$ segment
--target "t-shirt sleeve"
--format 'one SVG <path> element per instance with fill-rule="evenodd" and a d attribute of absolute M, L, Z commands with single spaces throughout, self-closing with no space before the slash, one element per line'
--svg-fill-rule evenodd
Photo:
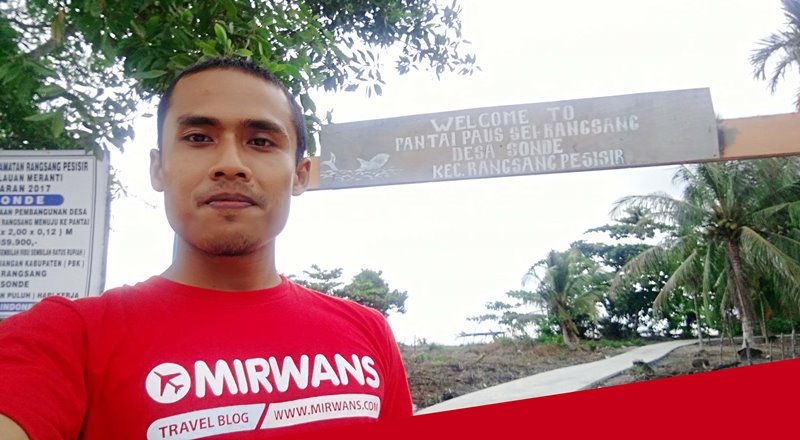
<path fill-rule="evenodd" d="M 387 354 L 388 358 L 387 363 L 389 369 L 387 375 L 384 401 L 381 413 L 381 420 L 391 420 L 412 415 L 412 402 L 407 377 L 400 352 L 392 331 L 388 323 L 384 317 L 378 313 L 383 325 L 387 340 Z"/>
<path fill-rule="evenodd" d="M 84 368 L 86 356 L 86 337 L 84 321 L 72 302 L 67 299 L 54 297 L 43 300 L 30 310 L 11 317 L 0 323 L 0 375 L 3 379 L 0 388 L 0 412 L 13 420 L 23 428 L 31 440 L 76 439 L 79 435 L 86 406 L 86 398 Z"/>

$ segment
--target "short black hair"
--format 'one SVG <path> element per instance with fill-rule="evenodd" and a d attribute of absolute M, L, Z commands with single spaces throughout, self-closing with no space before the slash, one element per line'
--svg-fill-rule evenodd
<path fill-rule="evenodd" d="M 162 96 L 158 106 L 157 115 L 157 141 L 158 149 L 162 150 L 163 136 L 163 126 L 166 113 L 176 84 L 184 77 L 207 70 L 216 69 L 232 69 L 256 76 L 281 89 L 289 103 L 292 116 L 292 121 L 297 141 L 296 156 L 297 164 L 303 158 L 306 148 L 306 139 L 305 120 L 303 111 L 288 88 L 276 77 L 270 72 L 249 60 L 232 57 L 216 57 L 194 64 L 181 71 L 169 84 Z"/>

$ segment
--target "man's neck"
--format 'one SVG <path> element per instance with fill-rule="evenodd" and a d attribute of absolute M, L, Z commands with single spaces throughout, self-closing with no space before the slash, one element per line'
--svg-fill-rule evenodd
<path fill-rule="evenodd" d="M 280 284 L 281 279 L 276 269 L 274 254 L 274 242 L 253 253 L 241 256 L 217 256 L 206 253 L 178 238 L 175 256 L 172 265 L 161 275 L 166 278 L 179 283 L 202 288 L 225 291 L 249 291 L 269 288 Z"/>

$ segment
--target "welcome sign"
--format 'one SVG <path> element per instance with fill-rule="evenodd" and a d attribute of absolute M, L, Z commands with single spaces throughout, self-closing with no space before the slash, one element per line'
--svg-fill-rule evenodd
<path fill-rule="evenodd" d="M 327 125 L 321 131 L 320 189 L 324 189 L 577 171 L 656 165 L 719 159 L 717 126 L 709 89 L 704 88 L 466 110 L 377 120 Z"/>

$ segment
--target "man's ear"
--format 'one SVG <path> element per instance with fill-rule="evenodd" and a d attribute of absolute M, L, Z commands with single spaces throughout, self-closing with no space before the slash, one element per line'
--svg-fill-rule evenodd
<path fill-rule="evenodd" d="M 157 149 L 152 149 L 150 152 L 150 175 L 151 185 L 155 191 L 161 192 L 164 189 L 162 175 L 161 152 Z"/>
<path fill-rule="evenodd" d="M 311 162 L 310 158 L 303 158 L 297 165 L 296 167 L 293 185 L 292 194 L 295 196 L 302 194 L 308 187 L 310 180 L 310 176 Z"/>

